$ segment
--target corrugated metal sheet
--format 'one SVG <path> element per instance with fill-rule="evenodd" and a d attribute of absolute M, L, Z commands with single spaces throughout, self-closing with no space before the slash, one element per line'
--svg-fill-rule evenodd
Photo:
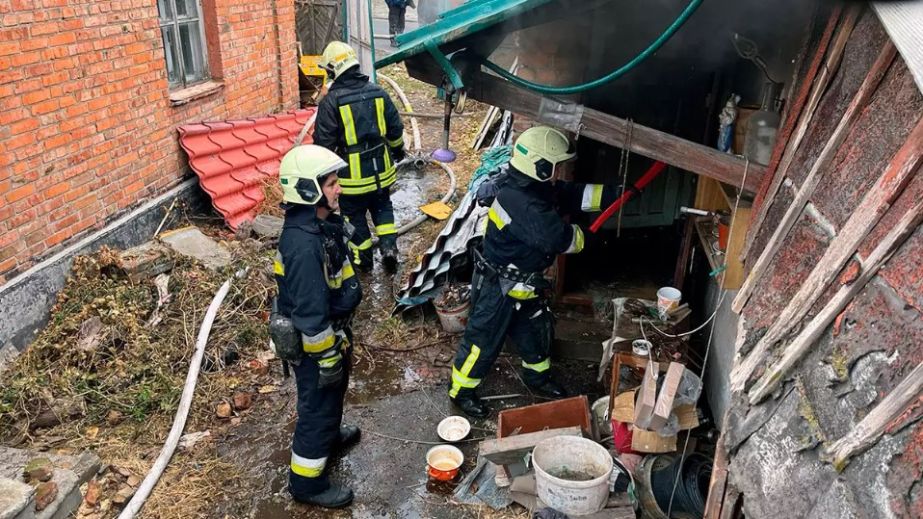
<path fill-rule="evenodd" d="M 377 61 L 374 65 L 378 68 L 402 61 L 411 56 L 426 52 L 426 45 L 441 45 L 462 38 L 547 3 L 552 0 L 471 0 L 456 8 L 443 12 L 437 21 L 401 35 L 396 38 L 400 46 L 398 51 Z"/>
<path fill-rule="evenodd" d="M 923 2 L 916 0 L 902 1 L 872 2 L 873 7 L 879 18 L 910 70 L 919 89 L 923 92 Z"/>
<path fill-rule="evenodd" d="M 254 219 L 256 209 L 263 200 L 263 185 L 266 181 L 277 177 L 282 156 L 291 149 L 297 136 L 307 122 L 315 117 L 316 109 L 312 108 L 250 119 L 184 125 L 179 128 L 181 145 L 189 155 L 190 166 L 198 176 L 202 187 L 210 196 L 215 209 L 224 216 L 226 223 L 235 231 L 241 222 Z M 308 135 L 303 143 L 310 143 L 312 138 Z"/>

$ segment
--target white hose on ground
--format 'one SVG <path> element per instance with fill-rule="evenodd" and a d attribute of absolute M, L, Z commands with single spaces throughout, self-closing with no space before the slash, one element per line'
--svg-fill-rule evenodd
<path fill-rule="evenodd" d="M 174 423 L 157 459 L 132 498 L 119 515 L 117 519 L 132 519 L 141 509 L 157 483 L 173 454 L 183 431 L 190 408 L 207 341 L 219 307 L 229 291 L 231 280 L 229 279 L 218 290 L 208 308 L 197 338 L 194 354 L 190 364 Z"/>
<path fill-rule="evenodd" d="M 408 99 L 403 91 L 397 83 L 392 79 L 379 72 L 377 77 L 386 82 L 395 92 L 403 103 L 405 112 L 413 113 L 413 109 Z M 419 152 L 422 148 L 422 139 L 417 120 L 412 114 L 410 119 L 412 131 L 414 150 Z"/>
<path fill-rule="evenodd" d="M 406 159 L 395 166 L 400 167 L 408 163 L 412 163 L 416 160 L 423 160 L 427 163 L 434 163 L 441 167 L 449 177 L 450 183 L 449 188 L 445 194 L 439 201 L 446 204 L 454 195 L 457 188 L 457 181 L 453 170 L 446 164 L 430 159 Z M 393 91 L 397 94 L 404 106 L 405 111 L 413 114 L 413 109 L 407 97 L 402 89 L 394 80 L 379 72 L 376 76 L 386 82 Z M 416 118 L 411 115 L 410 119 L 413 135 L 413 146 L 415 151 L 420 151 L 422 148 L 422 140 L 418 124 Z M 422 213 L 413 220 L 403 225 L 397 230 L 397 234 L 402 235 L 428 219 L 427 215 Z"/>

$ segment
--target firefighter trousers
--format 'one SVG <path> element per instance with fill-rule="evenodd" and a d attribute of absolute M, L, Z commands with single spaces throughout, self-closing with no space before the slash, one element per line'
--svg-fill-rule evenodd
<path fill-rule="evenodd" d="M 292 495 L 297 498 L 315 495 L 326 490 L 330 484 L 325 470 L 328 460 L 336 445 L 339 435 L 350 368 L 351 349 L 344 356 L 344 378 L 338 385 L 318 389 L 319 371 L 317 361 L 305 356 L 298 366 L 292 365 L 296 380 L 297 394 L 297 412 L 298 416 L 292 442 L 291 462 L 289 476 L 289 488 Z"/>
<path fill-rule="evenodd" d="M 466 391 L 473 391 L 480 383 L 500 354 L 505 338 L 509 336 L 517 348 L 522 361 L 522 372 L 525 383 L 529 385 L 539 385 L 548 379 L 550 372 L 550 350 L 553 337 L 553 317 L 545 299 L 540 297 L 520 301 L 502 292 L 498 275 L 490 276 L 476 271 L 472 279 L 471 298 L 471 308 L 465 332 L 453 365 L 450 394 L 453 398 Z"/>
<path fill-rule="evenodd" d="M 394 213 L 389 189 L 385 188 L 369 193 L 357 195 L 350 195 L 342 194 L 339 199 L 341 212 L 355 229 L 349 243 L 350 249 L 353 253 L 353 263 L 361 268 L 370 269 L 372 264 L 372 235 L 368 223 L 366 214 L 370 214 L 375 227 L 375 233 L 379 238 L 381 248 L 389 247 L 396 248 L 397 229 L 395 223 Z"/>
<path fill-rule="evenodd" d="M 403 33 L 405 29 L 406 6 L 401 7 L 389 6 L 389 30 L 393 42 L 394 37 Z"/>

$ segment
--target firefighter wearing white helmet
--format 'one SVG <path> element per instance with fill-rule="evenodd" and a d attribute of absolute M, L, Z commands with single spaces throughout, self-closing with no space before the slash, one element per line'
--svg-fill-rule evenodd
<path fill-rule="evenodd" d="M 449 395 L 453 403 L 465 413 L 474 417 L 486 417 L 490 408 L 476 395 L 476 390 L 498 356 L 508 335 L 516 346 L 522 360 L 522 379 L 534 392 L 552 398 L 561 398 L 568 392 L 551 378 L 550 350 L 553 338 L 553 320 L 548 299 L 551 285 L 543 274 L 559 254 L 579 253 L 584 247 L 584 233 L 578 225 L 565 222 L 561 214 L 598 211 L 620 196 L 620 187 L 557 181 L 556 177 L 563 163 L 576 156 L 569 139 L 562 132 L 548 127 L 540 126 L 527 129 L 515 142 L 507 171 L 496 174 L 478 188 L 478 204 L 489 206 L 482 251 L 477 253 L 471 292 L 471 309 L 467 325 L 453 365 Z"/>
<path fill-rule="evenodd" d="M 379 86 L 369 82 L 369 78 L 360 72 L 355 51 L 346 43 L 334 41 L 325 48 L 321 65 L 335 78 L 326 95 L 319 104 L 313 137 L 314 143 L 333 151 L 349 165 L 340 172 L 340 182 L 343 192 L 341 203 L 342 214 L 356 227 L 350 244 L 355 264 L 364 271 L 370 271 L 373 265 L 372 234 L 367 222 L 367 214 L 371 215 L 379 241 L 379 247 L 386 269 L 393 272 L 398 266 L 397 229 L 389 190 L 396 180 L 396 163 L 404 158 L 403 127 L 399 114 L 390 97 Z"/>
<path fill-rule="evenodd" d="M 331 483 L 324 471 L 329 455 L 359 440 L 360 430 L 353 426 L 341 427 L 343 408 L 350 366 L 351 340 L 350 320 L 363 295 L 350 260 L 347 225 L 337 213 L 341 190 L 336 173 L 348 166 L 341 158 L 326 148 L 314 145 L 297 146 L 285 155 L 280 165 L 280 181 L 283 193 L 284 223 L 274 264 L 278 295 L 273 305 L 270 329 L 277 354 L 292 365 L 296 377 L 298 418 L 293 436 L 289 476 L 289 491 L 296 501 L 329 508 L 346 507 L 354 498 L 349 487 Z"/>

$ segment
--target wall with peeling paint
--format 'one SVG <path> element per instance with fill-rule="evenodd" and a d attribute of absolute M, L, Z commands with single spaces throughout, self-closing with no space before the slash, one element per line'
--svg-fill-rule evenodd
<path fill-rule="evenodd" d="M 824 459 L 825 448 L 848 433 L 922 361 L 923 353 L 923 228 L 917 228 L 801 359 L 770 399 L 752 406 L 745 391 L 732 394 L 723 432 L 729 454 L 728 483 L 741 492 L 745 517 L 857 518 L 862 517 L 923 517 L 923 421 L 923 395 L 919 396 L 870 448 L 854 456 L 840 472 Z M 810 198 L 816 212 L 838 233 L 877 180 L 901 157 L 923 113 L 923 97 L 900 54 L 891 63 L 871 99 L 848 130 L 832 161 L 819 171 L 820 181 Z M 746 264 L 756 261 L 811 168 L 884 46 L 892 43 L 872 10 L 864 11 L 853 29 L 838 70 L 821 100 L 788 172 L 793 188 L 783 186 L 775 197 L 766 201 L 767 216 L 761 228 L 750 230 L 754 238 Z M 785 309 L 836 238 L 804 213 L 787 235 L 743 310 L 738 354 L 745 356 Z M 797 333 L 829 300 L 840 287 L 856 278 L 850 272 L 861 269 L 865 258 L 915 202 L 923 198 L 923 174 L 916 174 L 890 205 L 879 222 L 863 240 L 855 256 L 791 333 Z M 782 353 L 791 335 L 773 345 L 769 359 L 748 379 L 748 389 Z"/>

